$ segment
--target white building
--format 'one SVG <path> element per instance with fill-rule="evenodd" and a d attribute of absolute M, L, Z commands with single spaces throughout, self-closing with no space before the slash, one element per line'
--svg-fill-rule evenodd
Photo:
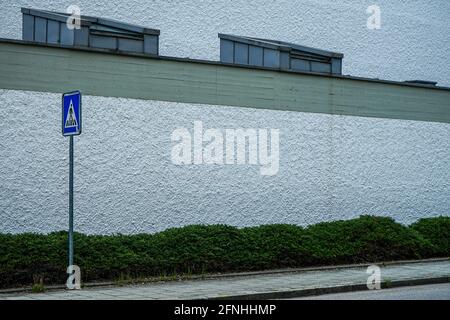
<path fill-rule="evenodd" d="M 83 92 L 83 133 L 75 139 L 75 231 L 100 234 L 154 232 L 189 224 L 224 224 L 244 226 L 272 223 L 310 224 L 322 221 L 353 218 L 362 214 L 390 216 L 403 223 L 410 223 L 422 217 L 450 215 L 450 89 L 437 87 L 233 66 L 199 61 L 105 53 L 98 50 L 68 49 L 2 40 L 0 46 L 0 232 L 48 232 L 67 229 L 68 185 L 68 140 L 61 136 L 61 92 L 79 89 Z M 343 74 L 394 81 L 419 79 L 438 82 L 439 86 L 450 87 L 450 50 L 448 14 L 450 5 L 449 1 L 377 1 L 381 17 L 379 29 L 368 28 L 367 21 L 374 13 L 365 11 L 373 2 L 336 1 L 203 1 L 198 3 L 175 1 L 82 1 L 77 2 L 82 15 L 105 17 L 160 30 L 159 55 L 164 56 L 219 61 L 219 33 L 283 40 L 307 46 L 344 53 Z M 260 165 L 173 164 L 171 133 L 180 128 L 187 128 L 193 135 L 194 121 L 201 121 L 204 129 L 279 129 L 279 168 L 275 175 L 260 175 Z M 22 39 L 22 7 L 65 12 L 71 1 L 1 1 L 0 38 Z"/>

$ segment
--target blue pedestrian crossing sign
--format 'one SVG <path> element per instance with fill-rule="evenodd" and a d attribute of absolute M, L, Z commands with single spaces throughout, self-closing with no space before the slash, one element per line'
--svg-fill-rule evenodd
<path fill-rule="evenodd" d="M 81 92 L 77 91 L 72 92 L 64 93 L 62 99 L 62 130 L 63 136 L 77 135 L 81 134 Z"/>

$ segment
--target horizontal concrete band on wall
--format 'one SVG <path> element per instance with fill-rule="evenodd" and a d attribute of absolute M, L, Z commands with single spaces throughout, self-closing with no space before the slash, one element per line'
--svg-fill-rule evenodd
<path fill-rule="evenodd" d="M 76 89 L 80 90 L 85 94 L 100 96 L 121 97 L 151 100 L 235 106 L 318 113 L 440 122 L 450 123 L 450 89 L 426 87 L 379 81 L 373 81 L 342 77 L 335 77 L 228 66 L 217 63 L 212 63 L 189 60 L 125 55 L 91 50 L 76 50 L 4 40 L 0 42 L 0 88 L 8 89 L 42 91 L 59 93 Z"/>

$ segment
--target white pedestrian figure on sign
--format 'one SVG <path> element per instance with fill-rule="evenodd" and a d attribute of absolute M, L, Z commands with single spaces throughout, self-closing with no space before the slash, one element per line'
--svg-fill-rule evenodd
<path fill-rule="evenodd" d="M 78 125 L 74 110 L 74 108 L 72 100 L 70 100 L 70 103 L 66 119 L 65 124 L 65 128 L 77 127 Z"/>

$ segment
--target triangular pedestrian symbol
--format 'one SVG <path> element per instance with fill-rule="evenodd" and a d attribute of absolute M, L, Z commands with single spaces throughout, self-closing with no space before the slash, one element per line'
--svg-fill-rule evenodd
<path fill-rule="evenodd" d="M 75 115 L 74 108 L 72 101 L 71 99 L 68 111 L 65 122 L 65 128 L 78 127 L 78 123 Z"/>

